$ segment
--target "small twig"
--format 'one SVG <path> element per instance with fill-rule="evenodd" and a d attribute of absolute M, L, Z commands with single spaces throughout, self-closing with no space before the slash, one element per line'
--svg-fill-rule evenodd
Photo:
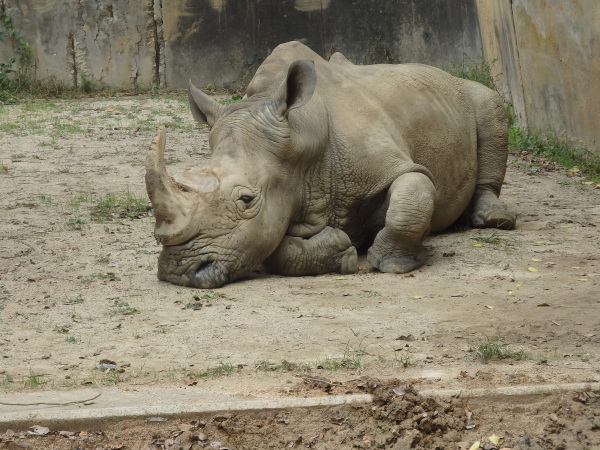
<path fill-rule="evenodd" d="M 68 402 L 62 403 L 48 403 L 44 402 L 32 403 L 12 403 L 0 402 L 0 405 L 11 406 L 38 406 L 42 405 L 49 406 L 63 406 L 81 403 L 84 403 L 92 401 L 99 397 L 103 393 L 100 393 L 95 396 L 91 398 L 82 400 Z"/>
<path fill-rule="evenodd" d="M 339 383 L 335 383 L 327 381 L 322 379 L 309 377 L 301 376 L 299 377 L 306 381 L 313 381 L 323 383 L 334 386 L 343 386 L 343 384 Z"/>

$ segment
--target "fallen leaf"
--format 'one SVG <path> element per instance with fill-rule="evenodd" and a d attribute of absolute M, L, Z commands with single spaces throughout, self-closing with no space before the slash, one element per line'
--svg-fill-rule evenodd
<path fill-rule="evenodd" d="M 30 427 L 31 431 L 28 431 L 28 434 L 31 435 L 42 436 L 46 435 L 50 432 L 50 428 L 44 427 L 37 425 L 35 425 Z"/>
<path fill-rule="evenodd" d="M 592 395 L 590 393 L 586 392 L 579 392 L 581 393 L 577 393 L 575 397 L 572 399 L 575 401 L 585 404 L 591 399 L 592 399 Z"/>
<path fill-rule="evenodd" d="M 406 392 L 404 388 L 402 387 L 397 387 L 392 389 L 392 391 L 398 396 L 404 396 Z"/>
<path fill-rule="evenodd" d="M 146 420 L 146 422 L 162 422 L 166 421 L 166 419 L 161 417 L 148 417 Z"/>
<path fill-rule="evenodd" d="M 557 264 L 554 262 L 545 262 L 544 264 L 548 266 L 553 266 Z"/>
<path fill-rule="evenodd" d="M 546 242 L 542 241 L 534 241 L 533 244 L 536 245 L 542 245 Z"/>
<path fill-rule="evenodd" d="M 476 247 L 481 247 L 484 245 L 481 243 L 476 243 L 478 244 L 474 244 L 471 246 Z"/>
<path fill-rule="evenodd" d="M 476 450 L 480 448 L 481 441 L 480 443 L 480 441 L 476 441 L 473 445 L 472 444 L 470 448 L 469 446 L 469 450 Z"/>
<path fill-rule="evenodd" d="M 514 292 L 511 290 L 509 290 L 508 293 L 508 295 L 514 295 Z"/>
<path fill-rule="evenodd" d="M 485 305 L 485 308 L 490 309 L 494 309 L 494 307 L 490 305 Z"/>
<path fill-rule="evenodd" d="M 335 280 L 347 280 L 347 278 L 345 277 L 336 277 Z"/>
<path fill-rule="evenodd" d="M 569 174 L 575 174 L 580 172 L 580 169 L 577 167 L 573 167 L 567 170 L 568 175 Z"/>
<path fill-rule="evenodd" d="M 425 297 L 421 295 L 417 295 L 412 297 L 415 299 L 422 299 Z"/>
<path fill-rule="evenodd" d="M 543 303 L 541 303 L 536 306 L 541 307 L 547 307 L 551 305 L 545 302 Z"/>
<path fill-rule="evenodd" d="M 470 421 L 472 417 L 473 413 L 471 408 L 467 406 L 466 405 L 464 409 L 466 414 L 467 420 L 468 421 Z M 462 372 L 461 373 L 462 375 Z"/>
<path fill-rule="evenodd" d="M 406 335 L 402 335 L 398 336 L 395 340 L 413 341 L 415 340 L 415 339 L 414 335 L 410 334 Z"/>
<path fill-rule="evenodd" d="M 519 283 L 515 285 L 517 287 L 521 287 L 523 285 Z"/>
<path fill-rule="evenodd" d="M 543 260 L 539 258 L 532 258 L 531 261 L 537 262 L 541 262 Z"/>
<path fill-rule="evenodd" d="M 527 271 L 528 270 L 530 272 L 539 272 L 539 270 L 533 267 L 528 267 Z"/>
<path fill-rule="evenodd" d="M 492 444 L 497 445 L 498 445 L 501 439 L 500 437 L 499 437 L 494 434 L 488 437 L 489 440 Z"/>
<path fill-rule="evenodd" d="M 65 437 L 71 437 L 75 436 L 75 432 L 67 431 L 59 431 L 59 435 Z"/>

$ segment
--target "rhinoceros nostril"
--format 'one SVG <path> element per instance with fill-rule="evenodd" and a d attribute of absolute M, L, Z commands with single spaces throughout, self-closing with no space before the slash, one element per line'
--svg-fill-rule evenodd
<path fill-rule="evenodd" d="M 207 270 L 213 265 L 213 262 L 211 261 L 209 262 L 205 262 L 200 265 L 196 270 L 197 273 Z"/>

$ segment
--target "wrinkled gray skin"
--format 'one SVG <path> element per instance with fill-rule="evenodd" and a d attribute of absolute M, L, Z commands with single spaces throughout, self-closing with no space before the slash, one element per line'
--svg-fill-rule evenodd
<path fill-rule="evenodd" d="M 383 272 L 404 273 L 420 267 L 426 261 L 421 241 L 430 233 L 445 229 L 467 211 L 474 227 L 512 228 L 516 219 L 499 200 L 507 160 L 507 125 L 501 100 L 495 92 L 479 84 L 454 77 L 438 69 L 418 64 L 355 66 L 338 53 L 327 62 L 298 42 L 279 45 L 259 68 L 247 90 L 246 98 L 235 104 L 224 107 L 191 85 L 188 93 L 194 119 L 211 126 L 209 141 L 213 156 L 207 164 L 175 178 L 166 173 L 163 156 L 166 135 L 161 130 L 152 143 L 147 158 L 146 186 L 156 214 L 155 237 L 164 246 L 159 258 L 158 278 L 175 284 L 200 288 L 215 288 L 239 278 L 263 263 L 275 274 L 302 275 L 332 272 L 353 273 L 357 267 L 357 249 L 368 249 L 368 263 Z"/>

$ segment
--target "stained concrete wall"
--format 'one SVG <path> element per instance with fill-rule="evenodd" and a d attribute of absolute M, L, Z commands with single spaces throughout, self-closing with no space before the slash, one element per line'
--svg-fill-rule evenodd
<path fill-rule="evenodd" d="M 528 127 L 554 133 L 581 140 L 596 152 L 600 152 L 600 3 L 596 0 L 563 0 L 559 1 L 537 0 L 478 0 L 477 4 L 486 60 L 498 59 L 494 69 L 503 74 L 498 78 L 501 90 L 510 92 L 519 120 Z"/>
<path fill-rule="evenodd" d="M 12 18 L 13 24 L 20 34 L 29 44 L 33 52 L 33 75 L 38 78 L 54 77 L 66 84 L 77 86 L 86 77 L 91 81 L 108 86 L 131 87 L 151 84 L 155 75 L 154 66 L 154 10 L 150 1 L 144 5 L 138 0 L 96 0 L 92 1 L 54 0 L 3 0 L 4 8 Z M 4 54 L 0 46 L 0 57 Z"/>
<path fill-rule="evenodd" d="M 339 50 L 355 63 L 392 62 L 423 62 L 447 68 L 464 58 L 481 59 L 481 45 L 474 0 L 378 0 L 368 1 L 346 0 L 248 0 L 244 2 L 221 0 L 181 0 L 177 5 L 163 6 L 164 34 L 167 63 L 167 85 L 176 87 L 185 86 L 190 78 L 198 85 L 232 83 L 240 79 L 248 79 L 262 60 L 280 43 L 298 39 L 326 58 Z"/>
<path fill-rule="evenodd" d="M 175 88 L 185 87 L 190 79 L 200 86 L 244 83 L 248 81 L 255 69 L 275 46 L 288 40 L 300 40 L 325 57 L 338 50 L 357 63 L 386 62 L 422 62 L 445 67 L 465 59 L 481 60 L 481 45 L 474 0 L 369 0 L 63 0 L 0 0 L 11 16 L 16 27 L 34 51 L 34 74 L 41 79 L 51 76 L 72 85 L 80 82 L 83 74 L 95 83 L 126 88 L 155 84 Z M 0 59 L 8 54 L 8 49 L 0 44 Z"/>

